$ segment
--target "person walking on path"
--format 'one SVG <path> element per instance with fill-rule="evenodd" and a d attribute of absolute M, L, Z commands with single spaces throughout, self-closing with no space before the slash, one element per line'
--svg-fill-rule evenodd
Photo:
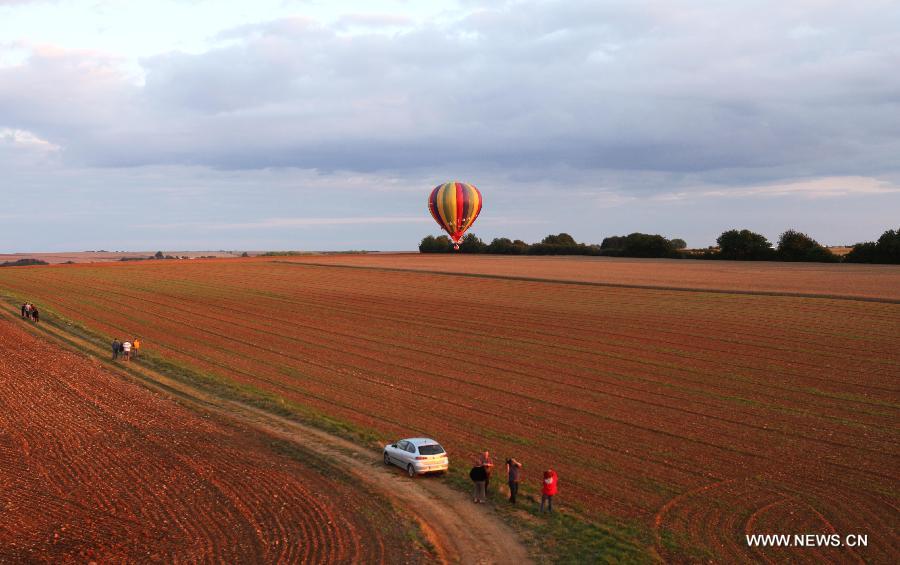
<path fill-rule="evenodd" d="M 26 318 L 29 320 L 33 319 L 32 318 L 32 313 L 33 305 L 30 303 L 26 303 L 25 306 L 25 310 Z"/>
<path fill-rule="evenodd" d="M 476 503 L 486 503 L 486 497 L 485 486 L 487 478 L 485 467 L 478 462 L 475 465 L 470 471 L 469 475 L 474 484 L 474 488 L 473 501 Z"/>
<path fill-rule="evenodd" d="M 132 340 L 132 354 L 133 358 L 137 358 L 142 344 L 140 338 L 136 337 Z"/>
<path fill-rule="evenodd" d="M 506 461 L 508 480 L 508 484 L 510 492 L 509 503 L 516 504 L 517 493 L 520 480 L 521 463 L 513 458 L 508 458 Z"/>
<path fill-rule="evenodd" d="M 132 344 L 131 342 L 126 340 L 122 343 L 122 347 L 123 359 L 128 362 L 130 359 Z"/>
<path fill-rule="evenodd" d="M 122 349 L 122 343 L 118 340 L 119 339 L 115 337 L 111 345 L 112 349 L 112 360 L 116 360 L 118 357 Z"/>
<path fill-rule="evenodd" d="M 36 307 L 32 307 L 32 320 L 36 323 L 40 322 L 39 321 L 39 312 L 37 308 Z"/>
<path fill-rule="evenodd" d="M 552 513 L 552 503 L 553 497 L 558 493 L 558 475 L 553 469 L 547 469 L 543 475 L 542 496 L 541 501 L 540 512 L 544 512 L 545 501 L 547 504 L 548 512 Z"/>
<path fill-rule="evenodd" d="M 27 316 L 27 303 L 23 303 L 21 309 L 21 316 L 24 320 Z"/>
<path fill-rule="evenodd" d="M 485 492 L 487 492 L 489 486 L 494 464 L 490 455 L 486 449 L 480 457 L 480 461 L 481 465 L 485 468 L 486 475 L 485 484 Z"/>

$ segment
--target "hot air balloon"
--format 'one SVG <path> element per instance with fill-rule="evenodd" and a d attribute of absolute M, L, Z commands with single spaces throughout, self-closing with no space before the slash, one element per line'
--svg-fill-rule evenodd
<path fill-rule="evenodd" d="M 464 233 L 469 229 L 480 213 L 482 206 L 482 195 L 474 185 L 460 182 L 449 182 L 435 187 L 430 194 L 428 201 L 428 208 L 433 218 L 449 235 L 454 245 L 454 249 L 458 250 Z"/>

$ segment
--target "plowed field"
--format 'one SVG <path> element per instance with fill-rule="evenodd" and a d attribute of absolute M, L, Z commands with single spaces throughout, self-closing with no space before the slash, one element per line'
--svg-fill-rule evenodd
<path fill-rule="evenodd" d="M 0 287 L 36 304 L 112 337 L 140 334 L 151 351 L 193 368 L 257 388 L 391 438 L 420 434 L 440 438 L 463 468 L 468 454 L 487 447 L 499 458 L 514 456 L 525 462 L 525 492 L 535 493 L 539 471 L 552 465 L 560 474 L 559 502 L 600 523 L 611 520 L 644 528 L 646 543 L 670 559 L 758 560 L 763 559 L 893 561 L 900 549 L 896 527 L 900 514 L 896 486 L 900 477 L 900 304 L 837 299 L 629 288 L 307 264 L 250 259 L 181 263 L 149 262 L 138 265 L 96 265 L 6 269 L 0 273 Z M 868 534 L 869 547 L 857 549 L 764 549 L 747 547 L 745 533 L 807 533 Z M 566 259 L 563 273 L 531 273 L 540 278 L 572 279 L 579 260 Z M 897 291 L 864 279 L 868 296 L 891 297 Z M 778 264 L 791 291 L 804 292 L 799 275 Z M 530 264 L 503 257 L 505 269 L 526 272 Z M 814 293 L 835 294 L 834 288 L 811 285 Z M 461 269 L 452 256 L 441 270 Z M 711 281 L 722 263 L 709 264 Z M 588 272 L 597 262 L 584 260 Z"/>
<path fill-rule="evenodd" d="M 0 562 L 221 562 L 225 563 L 276 562 L 412 562 L 425 558 L 411 545 L 401 519 L 382 520 L 386 509 L 368 495 L 343 482 L 274 452 L 258 433 L 189 410 L 164 397 L 121 379 L 85 357 L 62 351 L 0 317 Z"/>
<path fill-rule="evenodd" d="M 361 255 L 343 254 L 283 258 L 287 261 L 381 268 L 389 268 L 513 277 L 525 277 L 618 285 L 627 285 L 698 290 L 722 290 L 746 292 L 785 293 L 821 295 L 833 295 L 900 300 L 900 268 L 890 265 L 759 262 L 751 262 L 556 256 L 552 257 L 442 254 L 369 254 Z"/>

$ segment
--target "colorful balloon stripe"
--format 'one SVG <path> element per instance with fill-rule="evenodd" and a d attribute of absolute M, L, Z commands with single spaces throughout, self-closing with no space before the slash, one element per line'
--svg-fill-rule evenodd
<path fill-rule="evenodd" d="M 429 196 L 428 203 L 429 211 L 435 220 L 449 235 L 454 244 L 458 245 L 465 231 L 469 229 L 481 211 L 482 205 L 482 195 L 474 185 L 458 182 L 449 182 L 435 187 Z"/>

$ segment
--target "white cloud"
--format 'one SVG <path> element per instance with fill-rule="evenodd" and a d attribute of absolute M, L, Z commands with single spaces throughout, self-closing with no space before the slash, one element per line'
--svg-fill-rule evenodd
<path fill-rule="evenodd" d="M 695 190 L 660 194 L 654 197 L 659 200 L 679 200 L 687 198 L 750 198 L 797 196 L 805 198 L 829 198 L 881 194 L 900 193 L 900 186 L 888 180 L 858 176 L 846 176 L 842 177 L 828 177 L 752 186 L 735 187 L 705 188 Z"/>
<path fill-rule="evenodd" d="M 8 128 L 0 128 L 0 145 L 14 149 L 19 149 L 27 151 L 48 152 L 58 151 L 61 148 L 57 145 L 39 137 L 30 131 Z"/>
<path fill-rule="evenodd" d="M 410 28 L 415 22 L 414 18 L 399 14 L 373 13 L 352 13 L 340 16 L 335 23 L 335 28 L 343 31 L 353 29 L 378 30 L 395 30 L 398 28 Z"/>

